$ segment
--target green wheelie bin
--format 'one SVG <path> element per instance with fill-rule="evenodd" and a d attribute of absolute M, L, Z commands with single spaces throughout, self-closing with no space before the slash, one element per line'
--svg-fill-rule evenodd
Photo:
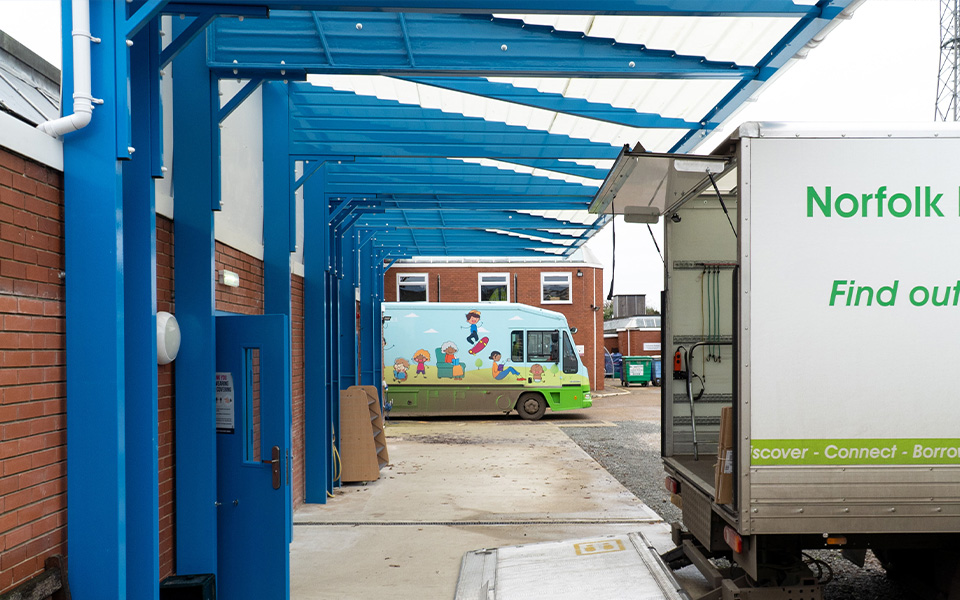
<path fill-rule="evenodd" d="M 633 383 L 639 383 L 643 386 L 648 386 L 652 378 L 652 357 L 648 356 L 624 356 L 620 376 L 622 386 L 628 386 Z"/>

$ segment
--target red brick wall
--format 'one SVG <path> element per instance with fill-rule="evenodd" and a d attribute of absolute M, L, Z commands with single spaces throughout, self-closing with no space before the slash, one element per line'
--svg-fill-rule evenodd
<path fill-rule="evenodd" d="M 175 463 L 174 422 L 175 401 L 174 384 L 175 362 L 158 368 L 160 503 L 160 579 L 176 573 L 175 552 Z M 238 289 L 216 284 L 216 309 L 246 314 L 263 314 L 263 265 L 261 261 L 217 241 L 215 252 L 215 266 L 218 271 L 224 268 L 239 273 L 241 284 Z M 303 449 L 304 410 L 303 357 L 303 278 L 298 276 L 292 276 L 293 401 L 294 483 L 294 506 L 302 505 L 304 496 Z M 171 220 L 157 215 L 157 283 L 158 311 L 167 311 L 175 314 L 173 298 L 173 269 L 174 243 L 173 224 Z"/>
<path fill-rule="evenodd" d="M 304 449 L 305 401 L 304 364 L 304 282 L 302 277 L 294 275 L 291 282 L 292 316 L 291 320 L 292 336 L 292 399 L 293 425 L 292 429 L 293 455 L 293 504 L 295 509 L 303 504 L 305 496 Z"/>
<path fill-rule="evenodd" d="M 45 558 L 53 554 L 66 554 L 66 436 L 64 291 L 60 275 L 64 268 L 62 233 L 62 177 L 59 172 L 0 149 L 0 360 L 0 560 L 0 591 L 6 590 L 41 571 Z"/>
<path fill-rule="evenodd" d="M 161 580 L 175 573 L 175 460 L 174 377 L 176 361 L 167 365 L 158 366 L 158 450 L 159 488 L 159 567 Z M 174 285 L 173 276 L 174 254 L 173 221 L 158 215 L 156 249 L 157 259 L 157 310 L 175 314 L 173 297 Z"/>
<path fill-rule="evenodd" d="M 216 288 L 216 310 L 254 315 L 263 313 L 264 300 L 263 291 L 263 260 L 256 259 L 220 242 L 216 242 L 215 265 L 218 275 L 223 268 L 239 274 L 240 282 L 240 287 L 230 287 L 217 283 Z"/>
<path fill-rule="evenodd" d="M 613 353 L 616 351 L 619 351 L 619 344 L 620 346 L 619 335 L 616 337 L 604 337 L 604 346 L 608 352 Z"/>
<path fill-rule="evenodd" d="M 385 275 L 385 296 L 387 301 L 397 301 L 397 273 L 427 273 L 429 283 L 428 288 L 429 302 L 476 302 L 479 297 L 479 273 L 509 273 L 510 300 L 564 314 L 570 327 L 575 327 L 579 330 L 574 336 L 574 343 L 584 346 L 583 361 L 589 372 L 593 389 L 602 391 L 604 375 L 603 350 L 602 294 L 603 290 L 602 269 L 582 266 L 578 267 L 499 266 L 481 267 L 474 266 L 450 267 L 406 266 L 390 268 Z M 571 304 L 542 304 L 540 294 L 541 286 L 540 273 L 561 272 L 571 274 Z M 582 277 L 577 276 L 577 270 L 583 273 Z M 598 311 L 592 307 L 602 307 Z"/>
<path fill-rule="evenodd" d="M 628 330 L 618 332 L 618 341 L 620 353 L 626 356 L 652 356 L 661 355 L 661 350 L 656 350 L 647 351 L 643 350 L 643 343 L 660 343 L 661 339 L 661 335 L 659 330 Z"/>

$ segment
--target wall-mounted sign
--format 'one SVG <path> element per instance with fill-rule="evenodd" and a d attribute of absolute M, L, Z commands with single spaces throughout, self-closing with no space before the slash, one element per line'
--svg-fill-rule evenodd
<path fill-rule="evenodd" d="M 661 351 L 661 342 L 643 342 L 643 351 Z"/>
<path fill-rule="evenodd" d="M 234 387 L 232 373 L 228 372 L 217 372 L 215 376 L 216 378 L 216 390 L 215 394 L 216 410 L 215 414 L 217 433 L 234 433 L 235 425 L 235 400 Z"/>

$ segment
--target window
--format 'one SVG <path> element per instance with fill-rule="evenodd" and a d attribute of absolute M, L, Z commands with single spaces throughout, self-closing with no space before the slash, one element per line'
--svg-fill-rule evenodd
<path fill-rule="evenodd" d="M 478 276 L 479 292 L 479 301 L 509 301 L 509 273 L 480 273 Z"/>
<path fill-rule="evenodd" d="M 571 273 L 541 273 L 541 302 L 545 304 L 554 303 L 572 303 L 571 296 Z"/>
<path fill-rule="evenodd" d="M 424 302 L 428 301 L 428 274 L 399 274 L 397 281 L 397 297 L 398 301 L 420 301 Z"/>
<path fill-rule="evenodd" d="M 513 331 L 511 334 L 511 360 L 514 362 L 524 362 L 523 341 L 523 331 Z"/>
<path fill-rule="evenodd" d="M 559 358 L 559 331 L 529 331 L 527 335 L 527 362 L 558 362 Z"/>
<path fill-rule="evenodd" d="M 573 345 L 567 333 L 563 331 L 563 352 L 562 369 L 565 374 L 576 374 L 579 369 L 579 365 Z"/>

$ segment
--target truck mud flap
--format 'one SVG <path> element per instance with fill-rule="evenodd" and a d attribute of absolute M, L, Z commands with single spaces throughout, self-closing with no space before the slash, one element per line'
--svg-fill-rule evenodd
<path fill-rule="evenodd" d="M 471 551 L 464 555 L 454 600 L 520 600 L 528 598 L 549 598 L 553 600 L 576 600 L 591 598 L 690 600 L 690 596 L 683 591 L 657 553 L 641 532 L 568 541 L 548 542 Z"/>

